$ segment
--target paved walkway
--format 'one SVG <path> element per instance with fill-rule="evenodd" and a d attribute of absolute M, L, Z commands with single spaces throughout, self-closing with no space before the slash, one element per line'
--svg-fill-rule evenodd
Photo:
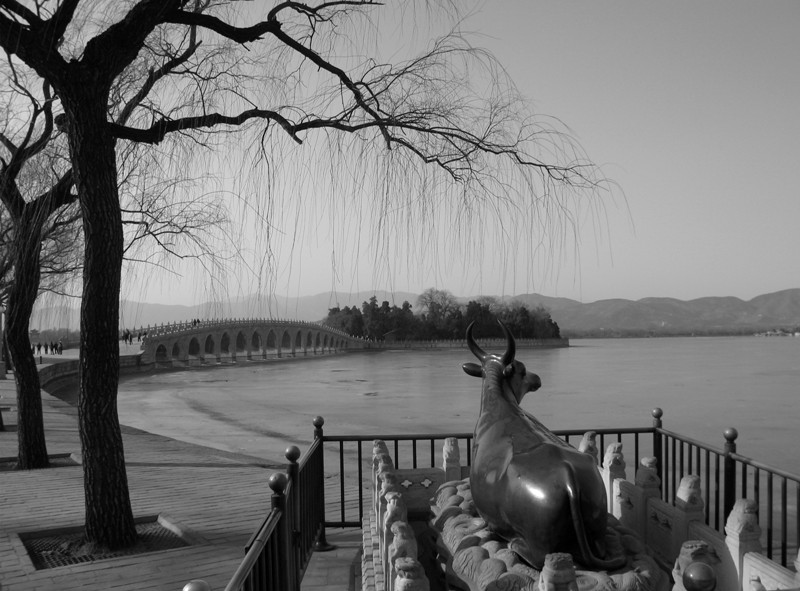
<path fill-rule="evenodd" d="M 214 591 L 222 591 L 243 557 L 243 547 L 269 508 L 268 477 L 281 466 L 270 466 L 261 459 L 182 442 L 123 426 L 123 436 L 133 510 L 136 517 L 158 515 L 199 542 L 190 547 L 36 571 L 19 538 L 20 533 L 81 526 L 84 518 L 82 468 L 77 465 L 30 471 L 0 471 L 0 583 L 3 591 L 136 590 L 180 591 L 190 579 L 204 579 Z M 335 552 L 315 554 L 303 581 L 302 590 L 347 591 L 361 587 L 352 567 L 358 563 L 361 540 L 360 530 L 330 530 L 326 539 L 339 547 Z M 80 453 L 76 409 L 43 392 L 44 419 L 49 455 L 70 454 L 79 461 Z M 11 374 L 0 382 L 0 406 L 13 409 L 2 413 L 7 430 L 0 433 L 0 458 L 16 457 L 16 395 Z M 64 358 L 75 357 L 75 352 L 65 350 Z"/>

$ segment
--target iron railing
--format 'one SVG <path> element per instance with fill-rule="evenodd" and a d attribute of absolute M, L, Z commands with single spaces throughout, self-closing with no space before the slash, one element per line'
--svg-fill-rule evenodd
<path fill-rule="evenodd" d="M 302 458 L 300 450 L 295 446 L 288 447 L 285 455 L 289 462 L 287 473 L 276 473 L 269 478 L 269 485 L 272 490 L 271 509 L 245 546 L 245 557 L 224 591 L 257 590 L 268 589 L 292 591 L 299 591 L 303 575 L 314 551 L 330 549 L 325 540 L 324 519 L 325 504 L 322 429 L 323 420 L 319 417 L 315 422 L 315 440 Z"/>
<path fill-rule="evenodd" d="M 609 443 L 621 441 L 627 462 L 628 478 L 632 480 L 641 457 L 656 457 L 657 472 L 662 481 L 661 492 L 663 501 L 674 503 L 681 480 L 689 474 L 700 478 L 700 488 L 706 507 L 705 523 L 723 534 L 726 520 L 738 498 L 748 498 L 758 503 L 764 555 L 789 568 L 797 553 L 800 536 L 800 477 L 736 454 L 736 429 L 727 429 L 724 434 L 725 444 L 719 448 L 664 429 L 662 423 L 663 412 L 657 408 L 652 411 L 653 427 L 595 429 L 601 463 L 603 453 Z M 387 444 L 396 468 L 429 468 L 441 463 L 441 452 L 445 438 L 456 437 L 463 462 L 471 466 L 471 451 L 472 433 L 452 433 L 448 434 L 403 434 L 323 435 L 330 466 L 338 465 L 337 486 L 326 492 L 334 498 L 326 498 L 329 513 L 325 522 L 325 527 L 360 527 L 370 489 L 363 475 L 368 469 L 373 439 L 382 439 Z M 556 435 L 577 447 L 586 429 L 554 430 Z"/>
<path fill-rule="evenodd" d="M 453 437 L 457 440 L 462 461 L 467 466 L 471 466 L 473 433 L 452 433 L 448 434 L 400 434 L 326 435 L 322 438 L 328 446 L 330 460 L 338 463 L 337 486 L 328 492 L 334 495 L 334 499 L 326 498 L 328 508 L 335 507 L 335 513 L 326 519 L 325 527 L 360 527 L 364 516 L 365 500 L 369 494 L 369 483 L 364 481 L 364 473 L 369 471 L 372 442 L 377 439 L 383 440 L 389 449 L 395 468 L 432 468 L 442 464 L 441 453 L 445 439 Z M 650 441 L 644 441 L 639 436 L 650 435 L 648 440 L 652 439 L 653 428 L 631 428 L 627 429 L 594 429 L 599 441 L 598 446 L 602 453 L 607 441 L 623 442 L 623 449 L 632 449 L 638 458 L 641 453 L 653 456 Z M 586 432 L 581 430 L 559 430 L 553 432 L 575 446 Z M 334 454 L 330 455 L 331 444 L 335 444 Z"/>
<path fill-rule="evenodd" d="M 726 520 L 738 498 L 746 498 L 755 502 L 758 509 L 759 525 L 762 531 L 761 541 L 764 555 L 788 568 L 797 555 L 800 538 L 800 476 L 785 471 L 737 454 L 736 449 L 737 431 L 733 428 L 725 429 L 723 446 L 718 448 L 662 428 L 660 409 L 655 409 L 654 434 L 662 468 L 662 500 L 674 503 L 681 479 L 689 474 L 700 477 L 700 489 L 706 505 L 705 523 L 723 534 Z"/>
<path fill-rule="evenodd" d="M 462 460 L 467 465 L 471 464 L 472 433 L 430 434 L 400 434 L 323 435 L 323 418 L 315 417 L 314 442 L 301 460 L 299 448 L 292 446 L 285 452 L 289 463 L 287 473 L 271 476 L 272 508 L 245 547 L 245 558 L 225 590 L 276 589 L 298 590 L 305 570 L 313 552 L 330 548 L 325 539 L 325 528 L 361 527 L 370 488 L 364 473 L 370 474 L 372 445 L 375 439 L 382 439 L 388 447 L 396 468 L 434 468 L 440 461 L 444 440 L 451 437 L 457 439 Z M 717 448 L 664 429 L 661 409 L 653 409 L 653 427 L 613 429 L 595 429 L 600 457 L 609 442 L 621 442 L 628 458 L 655 457 L 663 501 L 674 502 L 681 479 L 689 474 L 698 476 L 702 495 L 706 505 L 706 524 L 723 533 L 726 520 L 737 498 L 750 498 L 759 506 L 759 522 L 766 556 L 786 567 L 796 554 L 800 535 L 800 477 L 736 454 L 736 429 L 726 429 L 724 448 Z M 553 432 L 575 446 L 587 430 L 572 429 Z M 325 465 L 336 470 L 335 485 L 325 487 Z M 628 478 L 634 478 L 636 467 L 628 466 Z"/>

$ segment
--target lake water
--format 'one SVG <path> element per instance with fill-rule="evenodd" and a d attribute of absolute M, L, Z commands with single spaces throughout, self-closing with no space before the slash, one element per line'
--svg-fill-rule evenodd
<path fill-rule="evenodd" d="M 313 416 L 323 415 L 327 434 L 376 433 L 441 433 L 472 430 L 479 407 L 480 381 L 463 373 L 461 363 L 475 360 L 467 350 L 447 351 L 405 351 L 350 354 L 309 359 L 273 361 L 161 372 L 125 378 L 120 385 L 119 410 L 123 424 L 215 447 L 280 460 L 286 445 L 311 442 Z M 651 408 L 662 407 L 664 427 L 722 448 L 724 430 L 731 425 L 739 430 L 738 453 L 800 474 L 800 459 L 794 447 L 796 434 L 800 432 L 800 338 L 719 337 L 715 338 L 605 339 L 573 340 L 570 349 L 520 349 L 516 356 L 541 377 L 544 387 L 526 397 L 522 406 L 552 429 L 651 426 Z"/>

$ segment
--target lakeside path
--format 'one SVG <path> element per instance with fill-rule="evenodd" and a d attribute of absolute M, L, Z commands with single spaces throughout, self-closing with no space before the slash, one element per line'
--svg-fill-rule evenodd
<path fill-rule="evenodd" d="M 191 579 L 204 579 L 214 591 L 222 591 L 242 560 L 244 546 L 268 510 L 271 492 L 266 483 L 271 473 L 284 469 L 262 459 L 176 440 L 130 427 L 122 426 L 130 494 L 135 517 L 159 515 L 197 541 L 188 547 L 39 570 L 35 569 L 17 534 L 81 526 L 85 515 L 81 466 L 77 464 L 32 471 L 0 470 L 0 581 L 3 591 L 139 590 L 178 591 Z M 333 552 L 314 554 L 301 587 L 305 591 L 323 590 L 348 591 L 361 586 L 353 578 L 353 568 L 360 550 L 361 532 L 350 530 L 329 530 L 327 540 L 339 548 Z M 67 455 L 81 461 L 76 408 L 42 391 L 45 428 L 49 456 Z M 0 432 L 0 463 L 17 455 L 16 412 L 16 393 L 12 374 L 0 381 L 0 406 L 12 408 L 2 414 L 7 429 Z M 44 362 L 77 358 L 77 350 L 66 350 L 61 358 L 45 357 Z"/>

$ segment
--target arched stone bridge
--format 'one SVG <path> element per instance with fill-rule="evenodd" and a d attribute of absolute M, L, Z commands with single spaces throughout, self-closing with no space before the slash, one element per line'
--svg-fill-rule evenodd
<path fill-rule="evenodd" d="M 175 366 L 208 363 L 233 362 L 239 359 L 258 359 L 312 356 L 364 348 L 365 341 L 319 323 L 290 320 L 262 319 L 229 319 L 177 323 L 145 328 L 146 334 L 143 341 L 141 361 L 146 364 L 169 365 Z"/>

